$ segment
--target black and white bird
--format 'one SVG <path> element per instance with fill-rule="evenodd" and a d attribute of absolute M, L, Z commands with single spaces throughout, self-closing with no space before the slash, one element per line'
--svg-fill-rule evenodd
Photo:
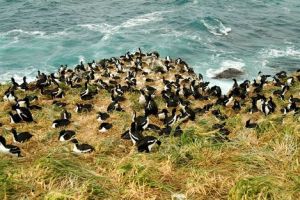
<path fill-rule="evenodd" d="M 275 95 L 279 96 L 281 100 L 285 100 L 284 99 L 285 96 L 284 96 L 288 91 L 290 87 L 286 84 L 281 86 L 281 90 L 275 90 L 273 93 L 273 95 Z"/>
<path fill-rule="evenodd" d="M 32 134 L 28 132 L 24 132 L 18 133 L 17 132 L 15 128 L 14 127 L 11 131 L 11 132 L 13 136 L 13 141 L 16 143 L 23 143 L 30 140 L 33 136 Z"/>
<path fill-rule="evenodd" d="M 168 111 L 167 109 L 162 109 L 158 114 L 158 118 L 161 120 L 167 119 L 165 118 L 167 117 L 169 112 Z"/>
<path fill-rule="evenodd" d="M 272 97 L 269 97 L 268 103 L 268 107 L 269 107 L 271 113 L 275 112 L 276 107 L 277 107 L 275 103 L 273 101 Z"/>
<path fill-rule="evenodd" d="M 107 120 L 110 116 L 108 113 L 102 112 L 98 112 L 97 115 L 97 121 L 99 122 L 103 122 Z"/>
<path fill-rule="evenodd" d="M 172 115 L 167 117 L 166 119 L 165 117 L 164 124 L 167 126 L 171 126 L 175 124 L 178 118 L 178 116 L 176 114 L 176 108 L 173 108 L 172 113 Z"/>
<path fill-rule="evenodd" d="M 80 113 L 84 112 L 88 112 L 92 111 L 93 107 L 93 105 L 91 104 L 78 104 L 80 103 L 76 104 L 75 108 L 75 112 Z"/>
<path fill-rule="evenodd" d="M 28 84 L 26 80 L 27 79 L 25 75 L 23 78 L 23 83 L 19 85 L 18 89 L 22 90 L 23 91 L 29 90 L 28 89 Z"/>
<path fill-rule="evenodd" d="M 146 112 L 144 116 L 136 116 L 136 112 L 134 110 L 132 118 L 132 122 L 135 122 L 136 124 L 137 130 L 144 130 L 148 127 L 150 120 L 149 122 L 149 118 Z"/>
<path fill-rule="evenodd" d="M 157 144 L 159 146 L 161 145 L 161 141 L 159 141 L 156 137 L 152 136 L 145 136 L 144 138 L 139 141 L 138 140 L 137 147 L 139 152 L 145 152 L 147 153 L 151 152 L 152 148 Z"/>
<path fill-rule="evenodd" d="M 99 130 L 99 132 L 103 133 L 108 131 L 108 130 L 112 128 L 112 124 L 110 123 L 104 122 L 102 123 L 101 123 L 98 130 Z"/>
<path fill-rule="evenodd" d="M 59 135 L 58 140 L 63 142 L 64 141 L 68 141 L 72 139 L 75 135 L 76 134 L 75 131 L 71 130 L 64 130 L 60 131 Z"/>
<path fill-rule="evenodd" d="M 189 114 L 182 109 L 181 108 L 180 113 L 178 116 L 177 121 L 183 122 L 187 122 L 189 119 Z"/>
<path fill-rule="evenodd" d="M 245 127 L 248 128 L 256 128 L 258 126 L 256 122 L 255 124 L 254 122 L 252 123 L 251 124 L 250 119 L 246 121 L 246 123 Z"/>
<path fill-rule="evenodd" d="M 130 138 L 134 146 L 135 145 L 144 137 L 142 134 L 142 130 L 140 130 L 138 129 L 137 124 L 136 122 L 133 122 L 132 121 L 131 126 L 128 132 Z M 127 132 L 125 132 L 122 136 L 128 135 L 127 134 Z"/>
<path fill-rule="evenodd" d="M 68 119 L 57 119 L 56 121 L 55 119 L 52 123 L 52 128 L 55 128 L 64 127 L 70 124 L 70 120 Z"/>
<path fill-rule="evenodd" d="M 6 144 L 6 141 L 4 137 L 0 135 L 0 152 L 2 153 L 9 154 L 14 156 L 21 157 L 21 151 L 19 147 L 12 145 Z"/>
<path fill-rule="evenodd" d="M 289 99 L 289 103 L 295 102 L 296 103 L 300 103 L 300 98 L 296 98 L 292 96 L 294 95 L 290 95 Z"/>
<path fill-rule="evenodd" d="M 80 98 L 83 100 L 89 100 L 93 99 L 93 95 L 90 91 L 88 87 L 88 80 L 85 84 L 85 90 L 80 94 Z"/>
<path fill-rule="evenodd" d="M 241 110 L 241 106 L 239 101 L 235 99 L 232 107 L 233 110 L 237 111 Z"/>
<path fill-rule="evenodd" d="M 20 123 L 22 120 L 18 114 L 13 114 L 11 111 L 8 113 L 10 118 L 10 123 L 13 124 Z"/>
<path fill-rule="evenodd" d="M 144 90 L 142 88 L 140 91 L 139 102 L 139 104 L 144 105 L 145 105 L 146 101 L 146 95 Z"/>
<path fill-rule="evenodd" d="M 75 138 L 70 141 L 72 142 L 74 146 L 73 148 L 73 152 L 80 154 L 83 153 L 90 153 L 94 151 L 95 150 L 94 147 L 91 146 L 91 145 L 83 143 L 80 144 L 77 139 L 75 139 Z"/>
<path fill-rule="evenodd" d="M 30 99 L 28 98 L 33 98 L 35 97 L 26 96 L 26 97 L 17 101 L 17 106 L 19 107 L 23 107 L 27 108 L 31 110 L 40 110 L 43 108 L 37 105 L 30 105 Z"/>
<path fill-rule="evenodd" d="M 295 81 L 294 78 L 295 77 L 290 77 L 286 80 L 286 84 L 289 86 L 293 85 Z"/>
<path fill-rule="evenodd" d="M 65 92 L 60 88 L 58 88 L 58 90 L 52 93 L 52 97 L 55 98 L 64 98 L 65 96 Z"/>
<path fill-rule="evenodd" d="M 9 102 L 11 104 L 15 104 L 17 103 L 17 99 L 18 99 L 15 95 L 14 90 L 10 90 L 12 89 L 10 87 L 5 93 L 3 97 L 3 100 Z"/>
<path fill-rule="evenodd" d="M 107 113 L 108 111 L 109 113 L 114 111 L 123 112 L 124 111 L 121 106 L 117 101 L 113 101 L 108 105 L 107 109 Z"/>
<path fill-rule="evenodd" d="M 40 87 L 40 92 L 41 94 L 52 98 L 53 99 L 59 90 L 59 87 L 52 89 L 45 89 L 45 87 L 43 86 Z"/>
<path fill-rule="evenodd" d="M 71 119 L 71 115 L 72 117 L 71 113 L 64 109 L 61 113 L 61 119 Z"/>
<path fill-rule="evenodd" d="M 52 102 L 52 105 L 54 105 L 61 108 L 65 107 L 67 104 L 67 103 L 55 100 Z"/>
<path fill-rule="evenodd" d="M 145 108 L 143 109 L 145 109 L 145 113 L 147 113 L 147 115 L 157 115 L 158 113 L 158 107 L 156 103 L 149 94 L 146 98 Z"/>
<path fill-rule="evenodd" d="M 195 119 L 195 115 L 196 117 L 195 111 L 192 109 L 186 104 L 184 104 L 181 100 L 180 103 L 180 107 L 182 108 L 183 112 L 187 114 L 190 120 L 194 121 Z"/>
<path fill-rule="evenodd" d="M 11 81 L 12 85 L 13 85 L 12 89 L 14 90 L 19 89 L 20 86 L 19 85 L 12 76 Z"/>
<path fill-rule="evenodd" d="M 265 115 L 266 116 L 270 114 L 271 112 L 270 107 L 267 101 L 263 101 L 262 106 L 262 111 Z"/>
<path fill-rule="evenodd" d="M 32 115 L 32 114 L 28 108 L 18 107 L 16 107 L 16 111 L 19 116 L 23 121 L 28 122 L 32 122 L 34 121 Z"/>

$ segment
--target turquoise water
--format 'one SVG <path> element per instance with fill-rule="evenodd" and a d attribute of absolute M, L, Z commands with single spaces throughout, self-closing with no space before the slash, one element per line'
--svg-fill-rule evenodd
<path fill-rule="evenodd" d="M 52 72 L 61 64 L 75 65 L 80 60 L 86 61 L 120 55 L 130 51 L 136 51 L 139 46 L 146 51 L 158 50 L 162 56 L 181 57 L 209 80 L 218 83 L 208 78 L 219 69 L 229 67 L 243 68 L 248 78 L 254 77 L 259 70 L 269 73 L 283 69 L 292 70 L 300 67 L 300 0 L 251 0 L 247 1 L 231 0 L 217 0 L 213 1 L 191 0 L 144 1 L 140 0 L 97 1 L 45 0 L 0 0 L 0 82 L 7 81 L 12 75 L 18 79 L 24 75 L 33 78 L 38 69 L 47 72 Z"/>

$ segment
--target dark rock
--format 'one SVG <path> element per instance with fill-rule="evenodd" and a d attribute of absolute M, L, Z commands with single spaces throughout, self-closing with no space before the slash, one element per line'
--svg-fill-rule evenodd
<path fill-rule="evenodd" d="M 218 79 L 227 79 L 236 78 L 241 76 L 244 75 L 244 72 L 241 70 L 234 68 L 228 68 L 221 72 L 216 74 L 213 78 Z"/>

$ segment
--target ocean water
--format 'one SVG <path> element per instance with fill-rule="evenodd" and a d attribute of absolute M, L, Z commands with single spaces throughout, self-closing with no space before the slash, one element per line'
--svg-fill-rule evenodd
<path fill-rule="evenodd" d="M 88 61 L 122 55 L 128 51 L 135 52 L 139 46 L 145 51 L 157 50 L 162 56 L 180 57 L 213 84 L 226 85 L 231 85 L 232 81 L 219 81 L 211 79 L 214 73 L 225 68 L 232 67 L 244 70 L 245 74 L 244 78 L 251 79 L 256 76 L 259 69 L 265 73 L 273 73 L 280 70 L 292 70 L 300 68 L 300 0 L 251 0 L 247 1 L 231 0 L 216 0 L 212 1 L 196 0 L 169 0 L 159 1 L 129 0 L 93 1 L 83 0 L 79 1 L 69 0 L 0 0 L 0 83 L 9 80 L 12 76 L 19 80 L 25 75 L 33 80 L 38 69 L 44 72 L 52 72 L 58 68 L 60 64 L 76 65 L 80 60 Z"/>

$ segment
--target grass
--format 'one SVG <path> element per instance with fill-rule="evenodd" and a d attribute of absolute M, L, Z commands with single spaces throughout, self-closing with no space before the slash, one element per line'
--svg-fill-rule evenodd
<path fill-rule="evenodd" d="M 262 176 L 258 176 L 260 177 L 253 177 L 239 180 L 235 185 L 230 191 L 229 194 L 229 199 L 258 199 L 265 200 L 263 199 L 269 200 L 278 198 L 277 194 L 280 189 L 277 185 L 274 184 L 275 181 L 272 181 L 270 177 Z"/>
<path fill-rule="evenodd" d="M 10 105 L 5 102 L 0 102 L 0 121 L 3 125 L 1 134 L 12 144 L 12 139 L 8 129 L 14 127 L 21 131 L 30 131 L 34 136 L 30 142 L 18 145 L 22 150 L 23 158 L 16 158 L 0 154 L 0 199 L 141 199 L 170 199 L 175 196 L 183 195 L 188 199 L 298 199 L 300 194 L 300 155 L 299 151 L 300 139 L 299 115 L 289 115 L 283 116 L 278 109 L 274 114 L 265 117 L 260 113 L 249 115 L 245 109 L 238 114 L 227 108 L 216 106 L 212 109 L 220 108 L 221 112 L 229 116 L 226 120 L 226 127 L 231 131 L 228 141 L 220 139 L 217 131 L 212 129 L 212 125 L 220 122 L 209 113 L 198 116 L 194 122 L 188 122 L 181 125 L 183 133 L 180 137 L 158 137 L 162 142 L 160 148 L 150 154 L 138 153 L 135 147 L 129 141 L 121 139 L 121 134 L 129 128 L 133 109 L 140 115 L 143 108 L 138 102 L 139 93 L 126 94 L 127 101 L 120 103 L 125 112 L 115 112 L 111 114 L 110 122 L 114 125 L 112 129 L 106 133 L 99 133 L 95 114 L 99 111 L 105 111 L 110 101 L 110 94 L 102 90 L 89 102 L 95 105 L 94 110 L 89 113 L 78 114 L 74 112 L 74 104 L 80 101 L 78 94 L 83 89 L 71 89 L 64 87 L 67 97 L 62 100 L 68 104 L 66 109 L 72 112 L 72 122 L 68 129 L 74 129 L 79 141 L 88 143 L 95 147 L 96 151 L 88 155 L 76 155 L 72 153 L 72 144 L 57 142 L 58 134 L 61 129 L 51 129 L 51 122 L 58 118 L 62 109 L 51 105 L 52 101 L 45 97 L 41 97 L 35 104 L 43 106 L 43 112 L 33 111 L 33 115 L 37 122 L 36 124 L 24 123 L 14 125 L 10 124 L 7 113 L 10 109 Z M 245 129 L 245 121 L 250 118 L 260 126 L 254 129 Z M 295 97 L 299 97 L 299 82 L 286 95 L 293 93 Z M 210 101 L 192 101 L 192 107 L 201 107 Z M 154 98 L 161 110 L 166 105 L 158 95 Z M 286 103 L 274 97 L 275 104 L 286 107 Z M 150 121 L 160 126 L 163 124 L 151 116 Z M 264 92 L 270 95 L 274 88 L 268 86 Z M 4 93 L 8 86 L 0 85 L 0 94 Z M 18 90 L 17 95 L 21 98 L 26 95 Z M 153 131 L 146 134 L 156 135 Z M 29 94 L 39 94 L 33 91 Z M 249 108 L 249 103 L 244 106 Z"/>

